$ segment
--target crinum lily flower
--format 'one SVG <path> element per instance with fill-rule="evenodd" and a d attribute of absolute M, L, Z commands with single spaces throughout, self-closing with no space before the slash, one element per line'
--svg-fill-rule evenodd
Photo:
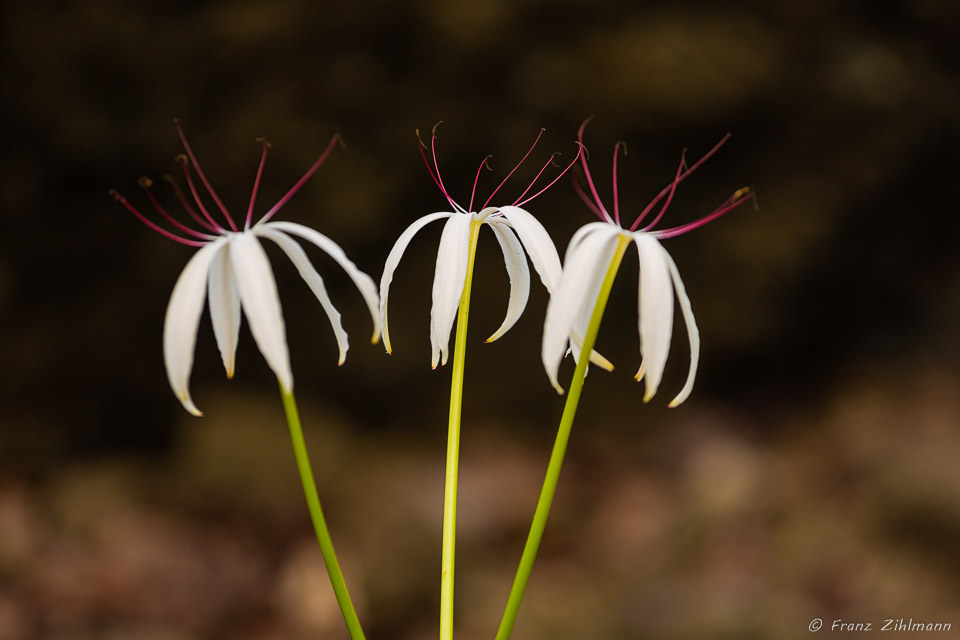
<path fill-rule="evenodd" d="M 253 225 L 252 216 L 269 144 L 261 138 L 262 153 L 242 231 L 205 176 L 179 124 L 175 121 L 178 134 L 188 155 L 177 156 L 197 209 L 169 176 L 180 202 L 197 228 L 179 222 L 163 208 L 152 192 L 150 179 L 142 178 L 140 183 L 156 212 L 179 233 L 164 229 L 141 213 L 114 190 L 112 195 L 148 227 L 171 240 L 199 249 L 186 265 L 175 285 L 166 311 L 163 340 L 164 359 L 170 386 L 187 411 L 198 416 L 202 415 L 192 400 L 188 386 L 193 361 L 196 336 L 206 297 L 217 343 L 228 378 L 233 376 L 242 308 L 249 322 L 254 339 L 285 393 L 292 392 L 293 380 L 283 318 L 274 276 L 260 239 L 271 240 L 288 256 L 321 304 L 330 321 L 337 339 L 342 365 L 349 346 L 338 312 L 332 304 L 321 277 L 294 236 L 316 245 L 341 265 L 363 295 L 374 322 L 373 342 L 378 341 L 380 330 L 377 293 L 373 280 L 359 269 L 332 240 L 310 228 L 296 223 L 270 221 L 323 163 L 340 137 L 336 133 L 321 156 L 299 181 Z M 191 164 L 229 228 L 218 222 L 203 204 L 190 169 Z"/>
<path fill-rule="evenodd" d="M 437 257 L 433 287 L 430 332 L 433 368 L 447 363 L 449 338 L 459 305 L 467 271 L 471 224 L 475 220 L 493 230 L 501 247 L 510 281 L 510 292 L 506 315 L 502 324 L 486 341 L 490 342 L 499 338 L 513 326 L 523 312 L 529 296 L 530 275 L 526 260 L 528 255 L 548 292 L 553 292 L 560 280 L 561 266 L 557 250 L 543 226 L 529 213 L 521 207 L 547 190 L 574 165 L 580 154 L 548 185 L 530 197 L 526 196 L 557 154 L 550 157 L 530 184 L 511 205 L 498 207 L 488 205 L 499 190 L 533 151 L 542 134 L 542 130 L 527 153 L 501 182 L 476 212 L 473 207 L 479 176 L 489 157 L 485 158 L 478 169 L 468 205 L 465 209 L 449 195 L 441 178 L 435 152 L 436 132 L 435 126 L 431 138 L 432 169 L 424 151 L 426 145 L 420 142 L 419 149 L 428 171 L 453 210 L 428 214 L 413 222 L 400 236 L 388 255 L 380 285 L 380 302 L 383 341 L 388 354 L 392 350 L 388 322 L 389 288 L 402 255 L 415 234 L 429 223 L 439 220 L 446 220 Z M 597 355 L 597 360 L 602 366 L 605 362 Z"/>
<path fill-rule="evenodd" d="M 668 406 L 674 407 L 683 402 L 692 391 L 699 357 L 699 334 L 688 297 L 674 261 L 662 246 L 660 240 L 680 235 L 697 228 L 735 209 L 752 197 L 749 187 L 739 190 L 712 212 L 693 222 L 673 228 L 654 230 L 671 202 L 678 184 L 716 152 L 730 138 L 729 133 L 718 144 L 693 165 L 688 167 L 682 158 L 673 181 L 657 195 L 626 229 L 621 225 L 617 186 L 617 159 L 622 142 L 615 145 L 613 157 L 613 216 L 604 206 L 597 192 L 584 156 L 582 156 L 584 174 L 593 200 L 573 181 L 577 194 L 602 221 L 587 224 L 575 233 L 566 250 L 562 279 L 548 304 L 542 344 L 542 359 L 551 382 L 560 394 L 564 392 L 557 379 L 560 362 L 569 347 L 577 359 L 604 277 L 622 242 L 633 242 L 638 247 L 640 267 L 639 292 L 639 331 L 642 362 L 635 379 L 646 383 L 644 403 L 655 395 L 661 380 L 669 350 L 673 326 L 674 292 L 678 299 L 687 328 L 691 357 L 686 384 Z M 641 224 L 656 205 L 665 198 L 664 203 L 654 218 L 641 229 Z M 582 146 L 585 122 L 579 130 L 579 140 Z"/>

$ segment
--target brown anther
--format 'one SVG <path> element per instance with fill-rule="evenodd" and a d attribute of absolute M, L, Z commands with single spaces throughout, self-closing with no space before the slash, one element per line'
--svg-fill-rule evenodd
<path fill-rule="evenodd" d="M 272 148 L 272 146 L 270 142 L 264 137 L 257 137 L 256 139 L 255 137 L 255 142 L 264 144 L 267 148 Z"/>
<path fill-rule="evenodd" d="M 174 161 L 180 163 L 184 164 L 185 165 L 190 163 L 186 154 L 181 153 L 176 156 L 175 155 Z"/>
<path fill-rule="evenodd" d="M 112 188 L 108 190 L 108 196 L 113 198 L 116 202 L 122 200 L 122 196 L 119 193 L 115 188 Z"/>
<path fill-rule="evenodd" d="M 627 144 L 626 142 L 621 140 L 622 141 L 618 141 L 615 145 L 615 149 L 618 147 L 622 147 L 623 152 L 624 156 L 628 155 L 628 149 Z"/>
<path fill-rule="evenodd" d="M 751 193 L 752 189 L 749 187 L 743 187 L 735 192 L 730 200 L 734 201 L 738 200 Z"/>
<path fill-rule="evenodd" d="M 436 131 L 439 126 L 439 125 L 443 123 L 443 121 L 442 120 L 437 122 L 434 126 L 432 130 L 431 135 L 435 137 L 436 135 Z"/>
<path fill-rule="evenodd" d="M 138 185 L 142 188 L 148 188 L 152 186 L 153 182 L 149 177 L 144 176 L 138 179 Z"/>

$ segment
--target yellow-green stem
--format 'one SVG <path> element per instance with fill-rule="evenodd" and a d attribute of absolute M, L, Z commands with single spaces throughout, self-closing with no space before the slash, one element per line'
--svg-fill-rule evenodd
<path fill-rule="evenodd" d="M 281 385 L 281 393 L 285 412 L 288 423 L 296 461 L 310 514 L 327 571 L 338 603 L 352 640 L 364 640 L 365 637 L 350 597 L 336 557 L 330 533 L 327 527 L 320 503 L 307 451 L 298 411 L 292 391 L 285 391 Z"/>
<path fill-rule="evenodd" d="M 459 446 L 466 340 L 470 298 L 476 249 L 481 220 L 472 219 L 470 229 L 467 270 L 458 313 L 450 397 L 443 514 L 441 570 L 440 640 L 451 640 L 453 636 L 455 543 L 458 464 Z"/>
<path fill-rule="evenodd" d="M 589 355 L 593 350 L 603 314 L 617 270 L 630 240 L 629 236 L 621 235 L 599 292 L 582 346 L 580 359 L 573 375 L 545 478 L 532 523 L 500 625 L 495 640 L 507 640 L 511 636 L 542 538 L 556 489 L 573 422 L 579 402 L 589 360 Z"/>

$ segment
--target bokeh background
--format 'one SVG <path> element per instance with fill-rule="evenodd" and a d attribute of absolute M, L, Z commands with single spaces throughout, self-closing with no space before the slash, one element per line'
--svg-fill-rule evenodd
<path fill-rule="evenodd" d="M 438 123 L 440 166 L 454 196 L 464 201 L 481 158 L 494 154 L 478 190 L 487 195 L 546 127 L 539 149 L 502 192 L 510 203 L 553 150 L 571 158 L 577 125 L 594 113 L 586 141 L 602 192 L 609 195 L 610 153 L 619 139 L 630 147 L 620 166 L 621 208 L 635 213 L 671 179 L 682 149 L 700 155 L 730 130 L 735 135 L 722 151 L 681 186 L 665 224 L 693 221 L 746 184 L 756 187 L 760 202 L 667 244 L 685 279 L 704 343 L 694 396 L 678 410 L 665 409 L 686 374 L 687 348 L 679 330 L 660 396 L 646 406 L 632 374 L 639 363 L 634 259 L 624 260 L 598 344 L 619 368 L 590 374 L 549 527 L 515 633 L 515 638 L 806 638 L 809 620 L 874 621 L 901 617 L 960 625 L 960 270 L 958 198 L 958 5 L 938 0 L 642 3 L 619 0 L 268 2 L 95 2 L 5 2 L 2 25 L 4 143 L 0 160 L 0 640 L 346 638 L 310 528 L 273 379 L 244 326 L 235 380 L 225 380 L 207 318 L 202 323 L 191 389 L 206 418 L 187 416 L 167 387 L 160 346 L 164 308 L 190 250 L 153 234 L 106 195 L 112 186 L 147 210 L 136 179 L 175 171 L 180 149 L 171 120 L 180 118 L 212 182 L 235 211 L 245 207 L 264 135 L 273 143 L 260 200 L 262 212 L 304 172 L 337 129 L 346 141 L 280 215 L 330 234 L 375 279 L 394 240 L 411 220 L 446 206 L 419 159 L 414 132 Z M 437 627 L 440 525 L 449 369 L 429 370 L 429 290 L 440 225 L 415 239 L 397 272 L 392 292 L 393 356 L 365 343 L 370 321 L 360 297 L 330 259 L 312 250 L 354 344 L 343 368 L 322 310 L 286 260 L 275 260 L 303 416 L 328 519 L 369 638 L 433 638 Z M 502 319 L 509 286 L 496 243 L 486 231 L 480 243 L 467 362 L 459 510 L 457 636 L 492 638 L 521 549 L 562 406 L 542 370 L 538 351 L 546 297 L 535 276 L 529 305 L 518 325 L 496 344 L 482 344 Z M 565 180 L 530 205 L 560 247 L 591 217 Z"/>

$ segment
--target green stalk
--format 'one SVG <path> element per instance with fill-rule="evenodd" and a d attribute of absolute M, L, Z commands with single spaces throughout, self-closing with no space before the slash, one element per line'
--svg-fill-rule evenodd
<path fill-rule="evenodd" d="M 495 640 L 508 640 L 512 633 L 542 538 L 556 489 L 572 426 L 580 399 L 590 354 L 593 350 L 601 321 L 618 268 L 630 240 L 628 236 L 621 235 L 617 246 L 601 287 L 582 346 L 580 359 L 574 372 L 555 442 L 533 520 Z"/>
<path fill-rule="evenodd" d="M 350 597 L 336 557 L 330 533 L 327 527 L 320 503 L 308 455 L 297 408 L 293 393 L 284 390 L 281 385 L 281 393 L 285 412 L 288 423 L 295 456 L 309 511 L 320 547 L 322 555 L 335 595 L 352 640 L 364 640 L 365 637 Z"/>
<path fill-rule="evenodd" d="M 454 352 L 449 412 L 442 537 L 440 623 L 440 640 L 453 640 L 455 539 L 458 462 L 466 340 L 470 298 L 477 242 L 481 221 L 474 218 L 471 222 L 466 276 L 459 307 Z"/>

